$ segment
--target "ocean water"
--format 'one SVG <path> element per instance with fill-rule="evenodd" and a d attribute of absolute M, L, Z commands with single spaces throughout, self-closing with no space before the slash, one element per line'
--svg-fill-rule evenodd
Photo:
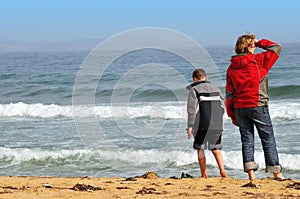
<path fill-rule="evenodd" d="M 77 76 L 90 51 L 32 52 L 0 52 L 0 175 L 77 176 L 111 177 L 116 176 L 128 177 L 142 174 L 148 171 L 156 171 L 160 177 L 180 176 L 182 171 L 196 177 L 200 176 L 196 153 L 192 148 L 192 140 L 186 138 L 186 106 L 187 92 L 184 86 L 192 82 L 190 77 L 193 68 L 191 64 L 172 54 L 161 50 L 143 49 L 118 58 L 100 75 L 96 70 L 83 76 Z M 300 69 L 300 43 L 295 43 L 284 44 L 281 56 L 269 74 L 270 98 L 270 112 L 273 122 L 279 155 L 285 177 L 300 180 L 300 124 Z M 247 179 L 247 175 L 243 172 L 240 137 L 238 129 L 232 125 L 228 117 L 224 116 L 224 131 L 222 139 L 224 161 L 229 177 Z M 214 71 L 208 70 L 209 79 L 224 91 L 225 75 L 233 51 L 232 46 L 213 46 L 205 48 L 218 68 Z M 256 177 L 263 178 L 271 175 L 264 172 L 264 157 L 258 134 L 255 136 L 255 160 L 259 165 Z M 209 176 L 219 176 L 216 163 L 211 153 L 206 151 Z M 81 95 L 88 96 L 92 93 L 91 100 L 79 100 Z M 81 84 L 80 90 L 76 86 L 76 82 Z M 186 49 L 192 54 L 194 49 Z"/>

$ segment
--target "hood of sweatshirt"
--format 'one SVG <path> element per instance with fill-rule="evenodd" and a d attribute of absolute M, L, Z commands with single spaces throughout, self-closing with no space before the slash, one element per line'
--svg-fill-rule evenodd
<path fill-rule="evenodd" d="M 240 54 L 233 56 L 232 57 L 230 61 L 231 63 L 231 67 L 238 69 L 239 68 L 243 67 L 243 66 L 248 64 L 249 62 L 254 60 L 254 54 L 249 53 L 247 54 Z"/>

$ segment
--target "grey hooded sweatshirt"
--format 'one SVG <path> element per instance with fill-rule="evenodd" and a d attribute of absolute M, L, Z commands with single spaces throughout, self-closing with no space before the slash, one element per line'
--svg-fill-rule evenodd
<path fill-rule="evenodd" d="M 199 131 L 222 131 L 223 129 L 224 100 L 222 96 L 221 90 L 214 86 L 208 81 L 198 81 L 186 87 L 189 91 L 187 106 L 188 120 L 188 128 L 192 126 L 194 136 Z"/>

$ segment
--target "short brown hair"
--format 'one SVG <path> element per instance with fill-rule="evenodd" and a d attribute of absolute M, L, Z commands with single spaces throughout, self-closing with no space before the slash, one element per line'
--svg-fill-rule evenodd
<path fill-rule="evenodd" d="M 206 78 L 207 76 L 205 70 L 201 68 L 198 68 L 194 70 L 192 76 L 194 78 L 201 79 L 202 78 Z"/>
<path fill-rule="evenodd" d="M 248 33 L 248 34 L 243 35 L 238 38 L 235 46 L 235 50 L 236 54 L 249 53 L 248 48 L 248 47 L 252 45 L 254 40 L 255 40 L 256 36 L 252 34 Z"/>

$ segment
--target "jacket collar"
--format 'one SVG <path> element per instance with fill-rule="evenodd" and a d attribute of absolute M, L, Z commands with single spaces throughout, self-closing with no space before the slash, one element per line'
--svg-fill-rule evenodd
<path fill-rule="evenodd" d="M 211 83 L 211 82 L 207 80 L 202 80 L 204 81 L 198 81 L 191 84 L 187 86 L 186 87 L 187 90 L 189 90 L 193 87 L 199 84 L 204 83 Z"/>

